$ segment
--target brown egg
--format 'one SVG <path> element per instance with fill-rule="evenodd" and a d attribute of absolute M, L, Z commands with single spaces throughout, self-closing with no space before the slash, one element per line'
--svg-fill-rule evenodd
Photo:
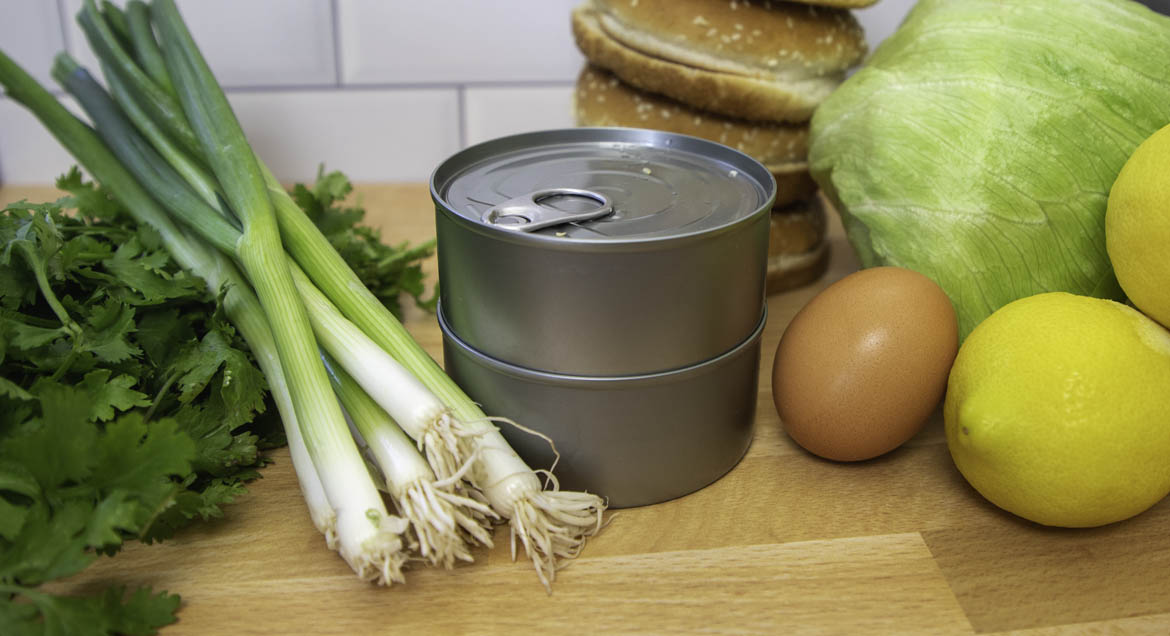
<path fill-rule="evenodd" d="M 898 267 L 880 267 L 862 270 L 840 279 L 813 298 L 791 321 L 778 346 L 772 371 L 773 397 L 786 432 L 800 445 L 816 455 L 843 462 L 874 458 L 901 445 L 921 429 L 945 393 L 948 374 L 958 349 L 957 320 L 950 300 L 938 285 L 922 274 Z"/>

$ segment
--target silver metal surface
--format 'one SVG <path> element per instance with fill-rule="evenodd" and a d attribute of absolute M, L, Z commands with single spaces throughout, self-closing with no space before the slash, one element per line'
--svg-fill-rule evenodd
<path fill-rule="evenodd" d="M 482 220 L 487 223 L 506 230 L 528 232 L 572 222 L 591 221 L 613 213 L 613 207 L 608 197 L 592 191 L 572 188 L 550 188 L 512 198 L 491 208 L 483 214 Z M 553 199 L 576 201 L 582 199 L 591 200 L 597 204 L 591 209 L 569 211 L 554 207 L 551 203 Z"/>
<path fill-rule="evenodd" d="M 561 456 L 554 470 L 563 489 L 592 491 L 605 497 L 614 508 L 649 505 L 688 494 L 718 480 L 742 458 L 752 439 L 758 385 L 760 338 L 767 317 L 757 314 L 758 325 L 744 340 L 725 353 L 689 367 L 663 373 L 610 377 L 571 376 L 530 370 L 492 358 L 468 345 L 452 332 L 441 303 L 438 313 L 444 340 L 444 366 L 448 374 L 490 415 L 504 416 L 551 438 Z M 546 440 L 500 423 L 501 430 L 511 445 L 534 468 L 551 468 L 554 457 Z"/>
<path fill-rule="evenodd" d="M 470 147 L 447 160 L 432 174 L 431 189 L 436 208 L 440 294 L 450 325 L 467 343 L 488 355 L 528 368 L 579 375 L 627 375 L 681 368 L 715 356 L 739 344 L 756 327 L 764 299 L 770 211 L 776 188 L 771 173 L 750 157 L 714 142 L 660 131 L 614 128 L 576 128 L 511 136 Z M 511 231 L 482 220 L 489 209 L 517 197 L 552 188 L 571 188 L 599 193 L 611 200 L 614 212 L 596 220 L 563 223 L 527 232 Z M 557 203 L 567 214 L 596 208 L 596 201 L 580 197 Z"/>

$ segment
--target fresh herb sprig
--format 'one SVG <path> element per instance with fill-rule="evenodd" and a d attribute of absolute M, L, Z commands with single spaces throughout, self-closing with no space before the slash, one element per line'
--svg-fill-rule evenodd
<path fill-rule="evenodd" d="M 173 621 L 180 598 L 166 592 L 112 588 L 92 597 L 52 595 L 40 585 L 81 572 L 99 557 L 116 553 L 128 539 L 152 542 L 166 539 L 193 520 L 220 517 L 267 461 L 262 451 L 284 443 L 283 430 L 253 355 L 223 313 L 218 293 L 174 263 L 154 229 L 136 222 L 119 204 L 74 169 L 56 183 L 70 195 L 52 203 L 13 202 L 0 216 L 0 634 L 145 634 Z M 426 245 L 399 249 L 378 246 L 349 252 L 350 258 L 371 260 L 356 268 L 389 276 L 381 261 L 399 259 L 403 282 L 381 277 L 377 283 L 389 293 L 401 290 L 423 305 L 420 261 L 431 253 Z M 344 208 L 319 185 L 297 187 L 299 201 L 318 210 L 314 218 L 335 241 L 358 235 L 377 240 L 377 235 L 353 226 L 363 218 L 359 207 Z M 335 194 L 352 189 L 343 174 L 321 175 Z"/>

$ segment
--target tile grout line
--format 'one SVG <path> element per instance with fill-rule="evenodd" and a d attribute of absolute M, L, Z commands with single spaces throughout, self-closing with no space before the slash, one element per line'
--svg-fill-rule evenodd
<path fill-rule="evenodd" d="M 338 0 L 330 0 L 333 46 L 334 86 L 339 88 L 343 85 L 341 44 L 339 17 L 339 5 Z"/>
<path fill-rule="evenodd" d="M 576 85 L 574 80 L 522 81 L 495 80 L 497 81 L 410 82 L 352 83 L 275 84 L 265 85 L 253 84 L 233 85 L 225 86 L 227 90 L 242 92 L 316 91 L 323 92 L 352 92 L 386 90 L 439 90 L 477 88 L 500 88 L 504 89 L 515 88 L 572 88 Z"/>
<path fill-rule="evenodd" d="M 466 84 L 460 84 L 456 86 L 457 102 L 457 115 L 458 137 L 459 149 L 464 149 L 467 145 L 467 123 L 466 118 L 467 114 L 466 101 Z"/>
<path fill-rule="evenodd" d="M 70 49 L 70 39 L 68 31 L 68 21 L 65 4 L 65 0 L 56 0 L 58 15 L 59 29 L 60 27 L 63 48 L 68 52 Z"/>

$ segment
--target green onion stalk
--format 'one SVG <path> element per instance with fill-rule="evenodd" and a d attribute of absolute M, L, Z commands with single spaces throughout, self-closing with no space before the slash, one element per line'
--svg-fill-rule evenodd
<path fill-rule="evenodd" d="M 403 324 L 360 283 L 360 279 L 330 245 L 327 238 L 294 203 L 270 172 L 265 172 L 269 191 L 273 200 L 286 249 L 305 271 L 311 280 L 368 339 L 389 354 L 443 404 L 448 414 L 432 418 L 429 424 L 414 430 L 404 425 L 404 429 L 422 446 L 438 478 L 445 479 L 456 473 L 470 459 L 474 461 L 468 479 L 501 517 L 508 519 L 513 559 L 519 542 L 527 552 L 543 585 L 550 586 L 561 560 L 577 557 L 587 538 L 601 531 L 606 502 L 596 494 L 560 490 L 550 473 L 553 489 L 544 489 L 539 478 L 507 442 L 493 421 L 438 365 L 412 337 Z M 373 396 L 380 394 L 376 376 L 365 382 L 355 374 L 363 388 Z"/>
<path fill-rule="evenodd" d="M 294 284 L 263 178 L 227 99 L 195 45 L 173 2 L 164 1 L 153 4 L 150 13 L 159 32 L 164 61 L 186 118 L 202 148 L 202 156 L 222 190 L 226 202 L 243 228 L 233 253 L 254 288 L 269 325 L 290 391 L 299 427 L 336 517 L 339 552 L 360 577 L 385 583 L 401 581 L 402 547 L 399 537 L 406 522 L 389 514 L 381 497 L 368 474 L 321 362 L 307 313 Z"/>
<path fill-rule="evenodd" d="M 286 430 L 292 428 L 305 457 L 294 458 L 307 498 L 313 480 L 329 505 L 310 509 L 315 521 L 360 576 L 384 582 L 401 579 L 403 529 L 428 562 L 445 566 L 471 558 L 467 545 L 491 545 L 483 523 L 494 515 L 509 520 L 513 558 L 520 542 L 548 588 L 562 559 L 576 557 L 587 538 L 601 529 L 606 502 L 595 494 L 561 491 L 546 471 L 551 488 L 506 443 L 493 418 L 487 416 L 413 339 L 398 319 L 372 294 L 251 149 L 224 95 L 171 0 L 130 0 L 124 13 L 108 7 L 104 16 L 91 0 L 85 0 L 78 20 L 101 63 L 113 100 L 67 56 L 59 57 L 53 74 L 80 101 L 118 158 L 114 159 L 92 130 L 68 114 L 50 97 L 24 101 L 93 175 L 129 207 L 144 208 L 174 229 L 176 249 L 191 249 L 188 231 L 220 251 L 203 248 L 233 273 L 211 279 L 241 290 L 241 320 L 266 323 L 250 327 L 260 356 L 271 354 L 267 369 L 282 387 Z M 407 520 L 386 512 L 344 419 L 339 398 L 375 458 L 397 508 Z M 319 354 L 322 348 L 333 362 L 328 374 Z M 102 152 L 77 147 L 80 137 Z M 167 216 L 168 212 L 187 227 L 179 231 Z M 403 444 L 407 435 L 415 443 L 409 454 Z M 61 112 L 74 123 L 62 125 Z"/>
<path fill-rule="evenodd" d="M 336 393 L 378 466 L 400 515 L 410 523 L 411 533 L 421 557 L 431 563 L 450 569 L 458 561 L 473 561 L 469 548 L 475 544 L 492 547 L 489 520 L 497 517 L 487 505 L 456 493 L 452 483 L 462 477 L 458 474 L 447 480 L 439 480 L 412 441 L 389 414 L 334 360 L 323 353 Z"/>
<path fill-rule="evenodd" d="M 10 97 L 30 110 L 87 171 L 119 201 L 138 222 L 148 225 L 159 233 L 168 251 L 180 266 L 202 278 L 210 289 L 223 289 L 223 310 L 247 342 L 266 377 L 284 426 L 293 463 L 313 521 L 329 542 L 335 542 L 335 518 L 296 424 L 295 413 L 269 328 L 255 295 L 231 261 L 177 227 L 167 213 L 123 166 L 104 144 L 95 131 L 71 114 L 50 94 L 0 50 L 0 83 Z"/>
<path fill-rule="evenodd" d="M 140 138 L 95 81 L 68 56 L 62 53 L 54 66 L 53 74 L 99 125 L 99 132 L 130 171 L 148 184 L 155 195 L 170 202 L 169 207 L 212 243 L 230 250 L 242 237 L 240 231 L 186 187 L 182 179 Z M 414 543 L 425 560 L 450 568 L 456 560 L 471 560 L 467 542 L 491 546 L 490 536 L 483 528 L 483 521 L 495 514 L 481 504 L 448 491 L 449 483 L 439 483 L 412 445 L 396 453 L 399 463 L 379 462 L 396 505 L 413 527 L 418 538 Z M 328 350 L 332 344 L 337 355 L 350 360 L 360 369 L 373 369 L 376 365 L 367 364 L 368 354 L 353 357 L 364 348 L 389 359 L 375 345 L 347 340 L 340 351 L 335 344 L 342 339 L 334 323 L 345 320 L 307 279 L 294 262 L 288 262 L 301 294 L 306 301 L 311 320 L 320 340 Z M 385 414 L 382 426 L 372 428 L 375 452 L 388 447 L 387 443 L 407 439 Z M 413 378 L 399 370 L 399 385 L 409 385 Z M 367 413 L 359 422 L 378 421 L 377 417 Z M 426 467 L 425 474 L 410 462 Z M 391 455 L 376 453 L 382 461 Z M 327 537 L 336 537 L 336 532 L 326 532 Z M 357 407 L 349 414 L 355 418 Z"/>
<path fill-rule="evenodd" d="M 595 494 L 543 489 L 538 475 L 510 447 L 493 422 L 466 393 L 452 381 L 412 337 L 398 319 L 374 297 L 316 227 L 289 196 L 272 172 L 258 159 L 276 213 L 284 246 L 322 292 L 378 346 L 391 355 L 444 404 L 453 417 L 438 415 L 421 430 L 406 429 L 425 452 L 438 478 L 448 479 L 470 460 L 474 460 L 468 481 L 483 494 L 496 512 L 509 520 L 514 558 L 517 540 L 524 546 L 546 588 L 555 577 L 558 561 L 577 556 L 586 539 L 602 529 L 605 500 Z M 378 387 L 368 382 L 361 386 L 372 395 L 380 394 Z"/>

